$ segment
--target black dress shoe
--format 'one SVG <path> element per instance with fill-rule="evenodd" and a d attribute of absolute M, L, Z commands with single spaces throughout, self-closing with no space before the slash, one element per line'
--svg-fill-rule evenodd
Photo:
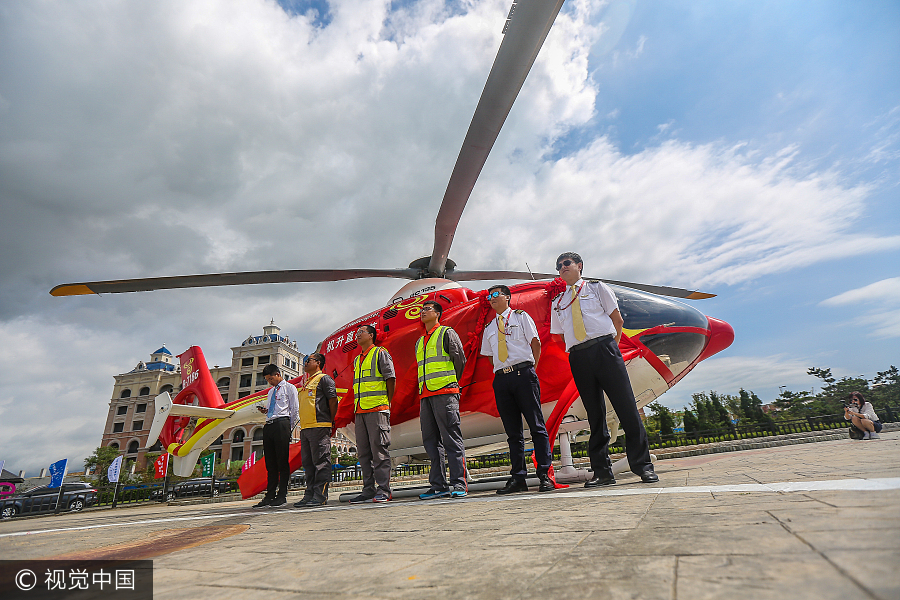
<path fill-rule="evenodd" d="M 644 471 L 640 475 L 642 483 L 655 483 L 659 481 L 659 479 L 657 475 L 653 469 L 648 469 Z"/>
<path fill-rule="evenodd" d="M 584 485 L 585 488 L 589 488 L 612 485 L 616 483 L 615 478 L 611 476 L 607 476 L 595 475 L 591 480 L 587 481 Z"/>
<path fill-rule="evenodd" d="M 504 495 L 519 492 L 524 492 L 528 491 L 528 487 L 526 481 L 514 478 L 510 478 L 507 482 L 504 488 L 496 491 L 496 494 L 500 495 Z"/>
<path fill-rule="evenodd" d="M 556 489 L 554 483 L 547 474 L 542 474 L 538 476 L 540 484 L 539 485 L 539 492 L 551 491 Z"/>

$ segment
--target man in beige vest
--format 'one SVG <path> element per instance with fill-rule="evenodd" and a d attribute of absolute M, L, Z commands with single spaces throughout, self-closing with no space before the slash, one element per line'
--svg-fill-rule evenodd
<path fill-rule="evenodd" d="M 299 401 L 301 456 L 306 476 L 306 490 L 303 498 L 294 504 L 296 508 L 323 506 L 327 501 L 327 491 L 332 475 L 331 450 L 331 434 L 333 419 L 337 412 L 338 402 L 334 380 L 322 371 L 326 359 L 321 353 L 311 353 L 304 362 L 304 371 L 308 377 L 306 385 L 300 390 Z"/>

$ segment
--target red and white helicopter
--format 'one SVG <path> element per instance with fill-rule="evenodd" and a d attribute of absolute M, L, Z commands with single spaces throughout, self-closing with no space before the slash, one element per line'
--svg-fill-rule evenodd
<path fill-rule="evenodd" d="M 341 327 L 323 341 L 319 349 L 326 357 L 326 372 L 334 377 L 340 398 L 335 425 L 354 440 L 352 384 L 356 328 L 365 323 L 377 327 L 379 344 L 387 348 L 396 362 L 397 382 L 391 408 L 392 456 L 424 454 L 418 418 L 417 380 L 414 344 L 424 331 L 418 317 L 425 300 L 438 300 L 444 308 L 441 322 L 456 329 L 464 344 L 468 361 L 460 383 L 462 430 L 467 448 L 491 446 L 507 439 L 492 396 L 492 360 L 479 354 L 483 329 L 492 316 L 485 292 L 464 288 L 459 282 L 486 280 L 531 280 L 511 287 L 513 308 L 526 310 L 536 322 L 543 348 L 537 371 L 541 384 L 542 403 L 551 439 L 559 433 L 564 466 L 570 458 L 568 433 L 589 428 L 571 375 L 564 347 L 549 336 L 550 299 L 562 290 L 555 274 L 508 271 L 462 271 L 447 256 L 460 217 L 489 153 L 564 0 L 514 0 L 504 28 L 504 36 L 449 181 L 436 219 L 434 248 L 430 256 L 413 261 L 406 269 L 291 270 L 210 274 L 79 283 L 58 285 L 49 292 L 55 296 L 130 292 L 180 288 L 266 283 L 317 282 L 374 277 L 403 278 L 413 280 L 396 293 L 388 304 Z M 639 408 L 647 405 L 675 384 L 701 361 L 728 347 L 735 339 L 731 326 L 670 298 L 703 299 L 713 295 L 669 287 L 605 280 L 614 289 L 625 324 L 620 344 Z M 192 347 L 180 356 L 183 388 L 173 400 L 167 393 L 157 396 L 148 447 L 158 439 L 173 456 L 173 473 L 190 477 L 199 456 L 226 429 L 265 418 L 255 407 L 265 399 L 265 391 L 225 404 L 198 347 Z M 245 498 L 265 488 L 264 462 L 260 461 L 241 476 L 240 485 Z M 585 475 L 565 466 L 556 476 L 579 480 Z M 615 414 L 608 405 L 608 422 L 613 438 L 619 429 Z M 291 469 L 300 467 L 299 444 L 292 445 Z M 301 377 L 290 382 L 301 386 Z M 619 463 L 616 472 L 628 468 Z"/>

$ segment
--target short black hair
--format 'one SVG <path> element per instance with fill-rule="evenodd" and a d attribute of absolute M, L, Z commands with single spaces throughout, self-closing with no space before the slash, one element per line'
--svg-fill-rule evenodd
<path fill-rule="evenodd" d="M 432 306 L 437 314 L 440 320 L 442 313 L 442 307 L 438 302 L 431 300 L 423 302 L 423 306 Z"/>
<path fill-rule="evenodd" d="M 495 285 L 488 288 L 489 294 L 493 290 L 497 289 L 504 295 L 511 298 L 511 292 L 508 286 L 504 285 Z"/>
<path fill-rule="evenodd" d="M 267 376 L 271 375 L 282 374 L 278 366 L 270 363 L 263 368 L 262 375 Z"/>
<path fill-rule="evenodd" d="M 556 264 L 559 264 L 562 260 L 566 259 L 570 259 L 579 264 L 583 265 L 583 261 L 580 255 L 574 252 L 563 252 L 556 260 Z"/>
<path fill-rule="evenodd" d="M 325 363 L 325 356 L 318 352 L 315 352 L 308 354 L 307 359 L 311 358 L 317 361 L 320 367 L 320 368 L 324 369 Z"/>
<path fill-rule="evenodd" d="M 364 328 L 372 335 L 373 339 L 373 344 L 377 344 L 377 330 L 374 326 L 366 324 L 367 325 L 363 325 L 360 327 Z"/>

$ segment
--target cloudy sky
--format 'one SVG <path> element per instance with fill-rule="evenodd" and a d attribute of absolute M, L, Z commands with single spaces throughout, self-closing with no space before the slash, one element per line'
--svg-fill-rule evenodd
<path fill-rule="evenodd" d="M 176 353 L 197 343 L 212 363 L 228 364 L 231 348 L 273 319 L 307 351 L 339 325 L 386 303 L 403 282 L 390 280 L 280 285 L 66 298 L 49 297 L 52 286 L 66 282 L 226 271 L 293 268 L 402 267 L 431 251 L 435 213 L 497 48 L 510 0 L 249 0 L 160 2 L 11 2 L 0 3 L 0 457 L 9 469 L 35 471 L 64 456 L 77 464 L 100 443 L 115 374 L 128 371 L 164 343 Z M 580 250 L 591 276 L 703 289 L 719 296 L 693 305 L 732 324 L 737 340 L 726 352 L 700 365 L 661 400 L 679 408 L 697 391 L 752 389 L 769 402 L 783 385 L 799 391 L 817 385 L 805 369 L 830 366 L 837 375 L 869 376 L 900 362 L 900 75 L 900 4 L 886 1 L 630 1 L 570 0 L 564 6 L 492 152 L 461 221 L 450 256 L 464 269 L 551 269 L 559 251 Z"/>

